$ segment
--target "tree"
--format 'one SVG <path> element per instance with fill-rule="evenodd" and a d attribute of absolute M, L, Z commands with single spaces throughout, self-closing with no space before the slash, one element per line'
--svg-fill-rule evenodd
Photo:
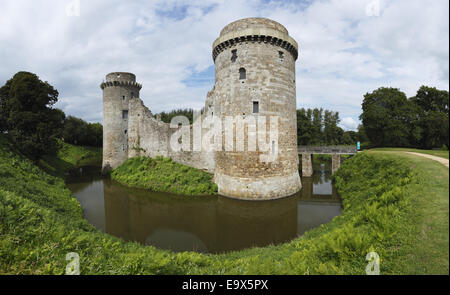
<path fill-rule="evenodd" d="M 13 141 L 20 151 L 34 160 L 38 159 L 45 154 L 55 154 L 57 149 L 57 139 L 61 134 L 62 127 L 64 119 L 64 113 L 60 110 L 51 108 L 58 101 L 58 91 L 51 86 L 48 82 L 41 81 L 37 75 L 27 72 L 18 72 L 12 79 L 8 80 L 4 86 L 0 88 L 0 105 L 2 108 L 1 112 L 0 127 L 4 131 L 8 131 Z"/>
<path fill-rule="evenodd" d="M 312 137 L 312 125 L 310 113 L 309 111 L 309 116 L 307 112 L 307 111 L 304 108 L 297 110 L 297 135 L 298 145 L 309 145 L 311 141 Z M 310 109 L 307 110 L 310 111 Z"/>
<path fill-rule="evenodd" d="M 162 112 L 158 114 L 161 116 L 161 121 L 165 122 L 166 123 L 170 123 L 173 117 L 180 116 L 184 116 L 188 118 L 191 125 L 193 122 L 193 109 L 177 109 L 169 112 Z M 157 113 L 155 116 L 158 115 Z"/>
<path fill-rule="evenodd" d="M 342 139 L 341 137 L 340 143 L 344 145 L 355 145 L 358 140 L 358 134 L 354 131 L 345 131 L 344 133 L 343 131 Z"/>
<path fill-rule="evenodd" d="M 319 109 L 315 108 L 312 112 L 313 116 L 312 123 L 312 133 L 311 144 L 318 145 L 323 144 L 323 135 L 322 131 L 323 125 L 323 109 L 321 108 Z"/>
<path fill-rule="evenodd" d="M 440 147 L 444 144 L 449 147 L 449 92 L 444 90 L 439 90 L 435 88 L 424 86 L 422 86 L 417 92 L 416 96 L 410 99 L 414 105 L 417 113 L 415 119 L 416 127 L 417 125 L 416 133 L 418 133 L 417 140 L 422 148 Z"/>
<path fill-rule="evenodd" d="M 72 116 L 68 116 L 64 123 L 63 138 L 65 142 L 76 145 L 95 146 L 99 147 L 102 146 L 102 140 L 103 132 L 102 125 L 98 123 L 89 123 L 79 118 Z"/>
<path fill-rule="evenodd" d="M 334 112 L 327 110 L 325 110 L 324 115 L 324 120 L 323 124 L 324 128 L 323 132 L 324 134 L 323 138 L 326 145 L 335 145 L 340 143 L 341 137 L 343 134 L 343 130 L 336 125 L 338 125 L 340 121 L 338 112 Z"/>
<path fill-rule="evenodd" d="M 302 108 L 302 109 L 297 110 L 297 123 L 298 145 L 325 145 L 348 144 L 354 144 L 355 140 L 351 142 L 352 137 L 349 138 L 345 133 L 343 129 L 337 126 L 340 121 L 338 112 L 335 112 L 316 108 L 314 109 L 306 109 Z M 355 132 L 348 134 L 356 134 Z M 342 143 L 344 139 L 346 143 Z"/>
<path fill-rule="evenodd" d="M 365 130 L 364 125 L 360 124 L 358 127 L 357 135 L 356 139 L 361 143 L 368 143 L 369 141 L 369 140 L 366 134 Z"/>
<path fill-rule="evenodd" d="M 360 117 L 363 123 L 366 135 L 375 146 L 409 146 L 409 133 L 408 118 L 411 116 L 409 103 L 405 94 L 398 89 L 394 88 L 385 88 L 383 87 L 365 95 L 362 105 L 363 112 Z"/>

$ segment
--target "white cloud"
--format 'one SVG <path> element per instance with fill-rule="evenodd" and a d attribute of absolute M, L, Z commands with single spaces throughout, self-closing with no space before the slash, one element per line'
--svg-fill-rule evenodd
<path fill-rule="evenodd" d="M 350 117 L 346 117 L 342 119 L 340 124 L 343 129 L 345 130 L 349 130 L 356 131 L 358 127 L 359 123 L 357 121 Z"/>
<path fill-rule="evenodd" d="M 224 25 L 240 18 L 258 16 L 271 18 L 285 25 L 300 47 L 300 55 L 297 64 L 297 103 L 299 107 L 320 107 L 336 111 L 353 127 L 360 113 L 363 95 L 381 86 L 399 87 L 411 97 L 422 84 L 449 90 L 449 56 L 448 1 L 397 0 L 380 2 L 380 16 L 366 16 L 366 5 L 374 0 L 285 1 L 233 0 L 195 1 L 181 0 L 161 1 L 80 0 L 80 17 L 66 16 L 66 5 L 75 0 L 41 0 L 37 1 L 19 0 L 0 0 L 0 85 L 19 70 L 32 71 L 56 87 L 60 93 L 59 106 L 66 112 L 91 121 L 101 121 L 102 101 L 99 85 L 107 73 L 115 71 L 128 71 L 136 73 L 139 82 L 143 84 L 141 96 L 148 107 L 155 112 L 182 107 L 200 108 L 213 83 L 185 83 L 189 79 L 213 66 L 210 47 Z"/>

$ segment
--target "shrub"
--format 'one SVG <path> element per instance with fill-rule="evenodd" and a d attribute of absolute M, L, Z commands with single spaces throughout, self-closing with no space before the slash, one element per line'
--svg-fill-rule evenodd
<path fill-rule="evenodd" d="M 138 157 L 129 159 L 117 168 L 111 172 L 111 179 L 123 184 L 134 187 L 147 189 L 158 192 L 169 192 L 177 194 L 194 195 L 212 195 L 217 193 L 217 185 L 212 182 L 212 175 L 203 171 L 180 164 L 176 163 L 169 158 L 157 157 L 154 159 L 146 157 Z"/>

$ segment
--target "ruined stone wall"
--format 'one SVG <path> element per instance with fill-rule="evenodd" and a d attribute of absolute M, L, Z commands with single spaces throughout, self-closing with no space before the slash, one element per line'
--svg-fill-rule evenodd
<path fill-rule="evenodd" d="M 169 157 L 176 162 L 213 173 L 214 171 L 214 156 L 212 152 L 194 151 L 193 147 L 194 143 L 194 137 L 193 127 L 189 126 L 190 132 L 189 147 L 184 150 L 176 151 L 171 148 L 170 140 L 176 131 L 180 130 L 177 128 L 170 128 L 170 124 L 164 122 L 154 117 L 150 110 L 146 107 L 140 99 L 134 99 L 129 102 L 130 115 L 128 145 L 129 143 L 128 158 L 139 156 L 143 156 L 154 157 L 158 156 Z"/>

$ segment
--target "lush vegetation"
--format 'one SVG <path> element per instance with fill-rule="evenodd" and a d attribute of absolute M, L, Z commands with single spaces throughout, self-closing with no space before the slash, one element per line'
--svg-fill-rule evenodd
<path fill-rule="evenodd" d="M 38 165 L 48 173 L 55 176 L 64 176 L 68 170 L 84 166 L 101 166 L 102 160 L 102 148 L 85 146 L 77 146 L 58 141 L 58 151 L 56 156 L 48 155 L 43 156 Z"/>
<path fill-rule="evenodd" d="M 61 136 L 65 114 L 61 110 L 51 108 L 58 100 L 58 91 L 51 86 L 48 82 L 41 81 L 37 75 L 26 72 L 18 72 L 14 77 L 7 81 L 5 85 L 0 88 L 0 133 L 6 131 L 10 135 L 18 149 L 32 159 L 37 160 L 44 154 L 55 154 L 57 150 L 57 139 Z"/>
<path fill-rule="evenodd" d="M 182 116 L 187 117 L 191 125 L 193 122 L 194 110 L 192 109 L 177 109 L 167 112 L 162 112 L 155 115 L 156 116 L 160 116 L 162 121 L 166 123 L 171 123 L 172 118 L 176 117 L 177 116 Z"/>
<path fill-rule="evenodd" d="M 65 119 L 62 136 L 65 142 L 76 145 L 84 146 L 101 147 L 103 142 L 103 126 L 99 123 L 89 123 L 79 118 L 73 116 L 69 116 Z"/>
<path fill-rule="evenodd" d="M 58 91 L 47 82 L 41 81 L 37 75 L 27 72 L 18 72 L 0 88 L 0 133 L 8 133 L 18 150 L 36 162 L 45 155 L 52 156 L 56 155 L 59 147 L 59 140 L 62 139 L 66 142 L 71 144 L 101 147 L 103 134 L 102 125 L 98 123 L 88 123 L 78 118 L 71 116 L 67 117 L 62 110 L 52 107 L 58 100 Z"/>
<path fill-rule="evenodd" d="M 176 163 L 168 158 L 158 157 L 154 159 L 146 157 L 138 157 L 129 159 L 117 168 L 111 172 L 111 178 L 119 182 L 128 186 L 148 189 L 157 192 L 169 192 L 177 194 L 192 195 L 211 195 L 217 193 L 217 186 L 212 180 L 212 175 L 203 171 L 180 164 Z"/>
<path fill-rule="evenodd" d="M 66 188 L 62 179 L 50 175 L 16 152 L 10 143 L 0 136 L 0 273 L 27 274 L 63 274 L 67 265 L 66 254 L 73 251 L 80 254 L 81 274 L 364 274 L 367 263 L 365 254 L 375 250 L 381 257 L 381 274 L 448 273 L 448 169 L 442 165 L 427 159 L 395 153 L 380 152 L 359 154 L 344 162 L 336 177 L 336 184 L 343 201 L 344 211 L 329 223 L 308 232 L 302 237 L 281 245 L 250 249 L 218 255 L 205 255 L 191 252 L 175 253 L 124 241 L 96 230 L 84 220 L 80 205 Z"/>
<path fill-rule="evenodd" d="M 337 125 L 340 123 L 339 113 L 337 112 L 315 108 L 316 109 L 306 109 L 302 108 L 302 109 L 297 110 L 297 121 L 298 145 L 313 145 L 317 146 L 322 145 L 356 145 L 356 141 L 366 140 L 361 137 L 360 132 L 352 131 L 345 131 Z"/>
<path fill-rule="evenodd" d="M 365 95 L 362 105 L 363 112 L 360 117 L 364 126 L 365 133 L 370 141 L 371 145 L 378 147 L 414 147 L 426 149 L 437 148 L 441 148 L 444 144 L 448 150 L 449 144 L 449 95 L 448 91 L 422 86 L 417 92 L 416 96 L 408 99 L 405 94 L 398 89 L 394 88 L 380 88 L 372 92 Z"/>

